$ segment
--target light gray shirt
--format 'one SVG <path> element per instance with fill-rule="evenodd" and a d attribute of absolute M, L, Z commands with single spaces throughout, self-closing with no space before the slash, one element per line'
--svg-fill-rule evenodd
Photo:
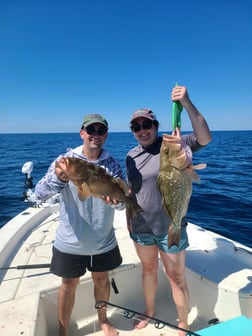
<path fill-rule="evenodd" d="M 160 234 L 167 234 L 170 223 L 170 218 L 165 213 L 162 207 L 162 202 L 161 195 L 157 187 L 157 179 L 160 169 L 160 147 L 162 142 L 162 138 L 158 137 L 155 143 L 145 149 L 139 144 L 134 148 L 128 152 L 126 159 L 126 168 L 128 183 L 129 187 L 135 195 L 138 203 L 144 211 L 131 221 L 131 228 L 133 233 L 149 233 L 157 235 Z M 203 147 L 197 142 L 194 134 L 190 134 L 182 137 L 186 144 L 190 147 L 193 152 Z M 183 217 L 182 226 L 186 226 L 187 219 Z"/>

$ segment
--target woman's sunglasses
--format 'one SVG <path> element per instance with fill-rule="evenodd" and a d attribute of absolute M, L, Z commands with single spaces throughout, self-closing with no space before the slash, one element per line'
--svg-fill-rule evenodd
<path fill-rule="evenodd" d="M 147 119 L 145 119 L 142 123 L 142 124 L 136 122 L 132 123 L 130 127 L 132 131 L 136 133 L 137 132 L 138 132 L 142 129 L 147 130 L 151 129 L 153 125 L 153 122 L 151 120 Z"/>
<path fill-rule="evenodd" d="M 88 135 L 97 135 L 101 136 L 105 135 L 108 129 L 107 128 L 102 126 L 100 127 L 95 127 L 92 125 L 90 125 L 83 129 L 87 132 Z"/>

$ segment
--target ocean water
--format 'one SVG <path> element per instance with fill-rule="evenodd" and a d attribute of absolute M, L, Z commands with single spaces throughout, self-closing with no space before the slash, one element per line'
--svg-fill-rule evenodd
<path fill-rule="evenodd" d="M 200 151 L 194 154 L 194 164 L 201 163 L 206 163 L 208 168 L 198 171 L 201 179 L 201 184 L 194 183 L 188 214 L 188 221 L 228 237 L 246 245 L 252 247 L 252 131 L 212 131 L 213 140 L 210 144 Z M 27 204 L 22 199 L 24 194 L 25 176 L 21 171 L 23 164 L 28 161 L 32 161 L 34 166 L 32 175 L 34 185 L 43 176 L 51 162 L 60 154 L 65 152 L 67 148 L 82 144 L 78 133 L 56 133 L 54 134 L 0 134 L 0 228 L 21 211 L 27 208 Z M 111 131 L 105 146 L 120 163 L 125 172 L 125 156 L 129 149 L 136 145 L 136 141 L 130 132 L 111 133 Z"/>

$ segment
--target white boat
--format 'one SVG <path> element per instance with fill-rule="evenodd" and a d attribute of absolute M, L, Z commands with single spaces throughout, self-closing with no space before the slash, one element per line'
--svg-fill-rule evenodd
<path fill-rule="evenodd" d="M 57 294 L 61 279 L 50 273 L 49 269 L 52 247 L 58 222 L 58 203 L 48 202 L 36 207 L 29 207 L 11 220 L 0 231 L 0 334 L 6 336 L 52 336 L 57 335 Z M 252 336 L 252 249 L 246 246 L 190 223 L 188 224 L 188 231 L 190 246 L 187 250 L 186 272 L 190 295 L 191 310 L 189 316 L 190 331 L 187 335 L 214 336 Z M 141 266 L 127 231 L 124 211 L 116 211 L 114 225 L 116 234 L 123 259 L 122 265 L 116 269 L 110 272 L 111 286 L 111 294 L 109 302 L 103 302 L 95 303 L 93 295 L 93 284 L 89 273 L 81 277 L 71 321 L 71 335 L 75 336 L 92 335 L 102 335 L 97 319 L 96 307 L 106 306 L 110 320 L 118 330 L 121 335 L 146 335 L 160 336 L 177 335 L 177 317 L 175 307 L 171 295 L 171 291 L 161 261 L 159 267 L 158 290 L 156 300 L 156 314 L 145 329 L 134 330 L 135 319 L 141 319 L 144 311 L 144 298 L 142 285 Z"/>

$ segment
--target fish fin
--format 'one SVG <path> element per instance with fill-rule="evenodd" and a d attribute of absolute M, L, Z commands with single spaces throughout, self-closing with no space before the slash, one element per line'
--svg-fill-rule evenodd
<path fill-rule="evenodd" d="M 200 183 L 200 179 L 199 175 L 195 172 L 194 168 L 195 167 L 191 165 L 189 166 L 185 169 L 185 172 L 190 175 L 191 179 L 197 182 L 198 183 Z"/>
<path fill-rule="evenodd" d="M 84 201 L 85 199 L 86 198 L 92 195 L 92 194 L 87 183 L 83 182 L 81 186 L 82 187 L 78 189 L 78 196 L 81 201 Z"/>
<path fill-rule="evenodd" d="M 143 209 L 137 204 L 136 206 L 132 207 L 129 205 L 127 205 L 127 209 L 129 217 L 130 221 L 131 220 L 137 217 L 138 214 L 143 212 Z"/>
<path fill-rule="evenodd" d="M 196 172 L 194 171 L 197 170 L 205 169 L 207 165 L 204 163 L 200 164 L 194 165 L 190 165 L 186 168 L 186 172 L 191 176 L 192 180 L 197 181 L 195 182 L 200 183 L 200 178 Z"/>
<path fill-rule="evenodd" d="M 129 194 L 129 190 L 127 185 L 123 179 L 116 178 L 118 179 L 115 179 L 117 184 L 119 185 L 127 197 Z"/>
<path fill-rule="evenodd" d="M 81 189 L 78 189 L 78 196 L 80 201 L 84 201 L 86 198 L 85 194 L 83 193 Z"/>
<path fill-rule="evenodd" d="M 162 180 L 162 175 L 163 174 L 159 173 L 156 181 L 156 185 L 162 195 L 161 191 L 161 189 L 163 178 Z M 164 202 L 164 200 L 162 197 L 162 202 Z"/>
<path fill-rule="evenodd" d="M 143 212 L 143 210 L 138 204 L 136 200 L 133 196 L 129 195 L 128 198 L 128 202 L 127 200 L 126 206 L 127 212 L 130 220 L 134 219 L 138 214 Z"/>
<path fill-rule="evenodd" d="M 164 198 L 162 198 L 162 203 L 161 201 L 162 207 L 164 211 L 168 217 L 171 217 L 171 212 L 170 214 L 169 209 L 164 200 Z"/>
<path fill-rule="evenodd" d="M 180 239 L 181 233 L 181 229 L 176 229 L 172 228 L 172 224 L 171 224 L 168 231 L 168 248 L 172 247 L 173 245 L 178 246 L 179 246 Z"/>
<path fill-rule="evenodd" d="M 203 163 L 195 165 L 191 166 L 194 168 L 192 169 L 198 170 L 205 169 L 207 166 L 207 164 Z"/>

